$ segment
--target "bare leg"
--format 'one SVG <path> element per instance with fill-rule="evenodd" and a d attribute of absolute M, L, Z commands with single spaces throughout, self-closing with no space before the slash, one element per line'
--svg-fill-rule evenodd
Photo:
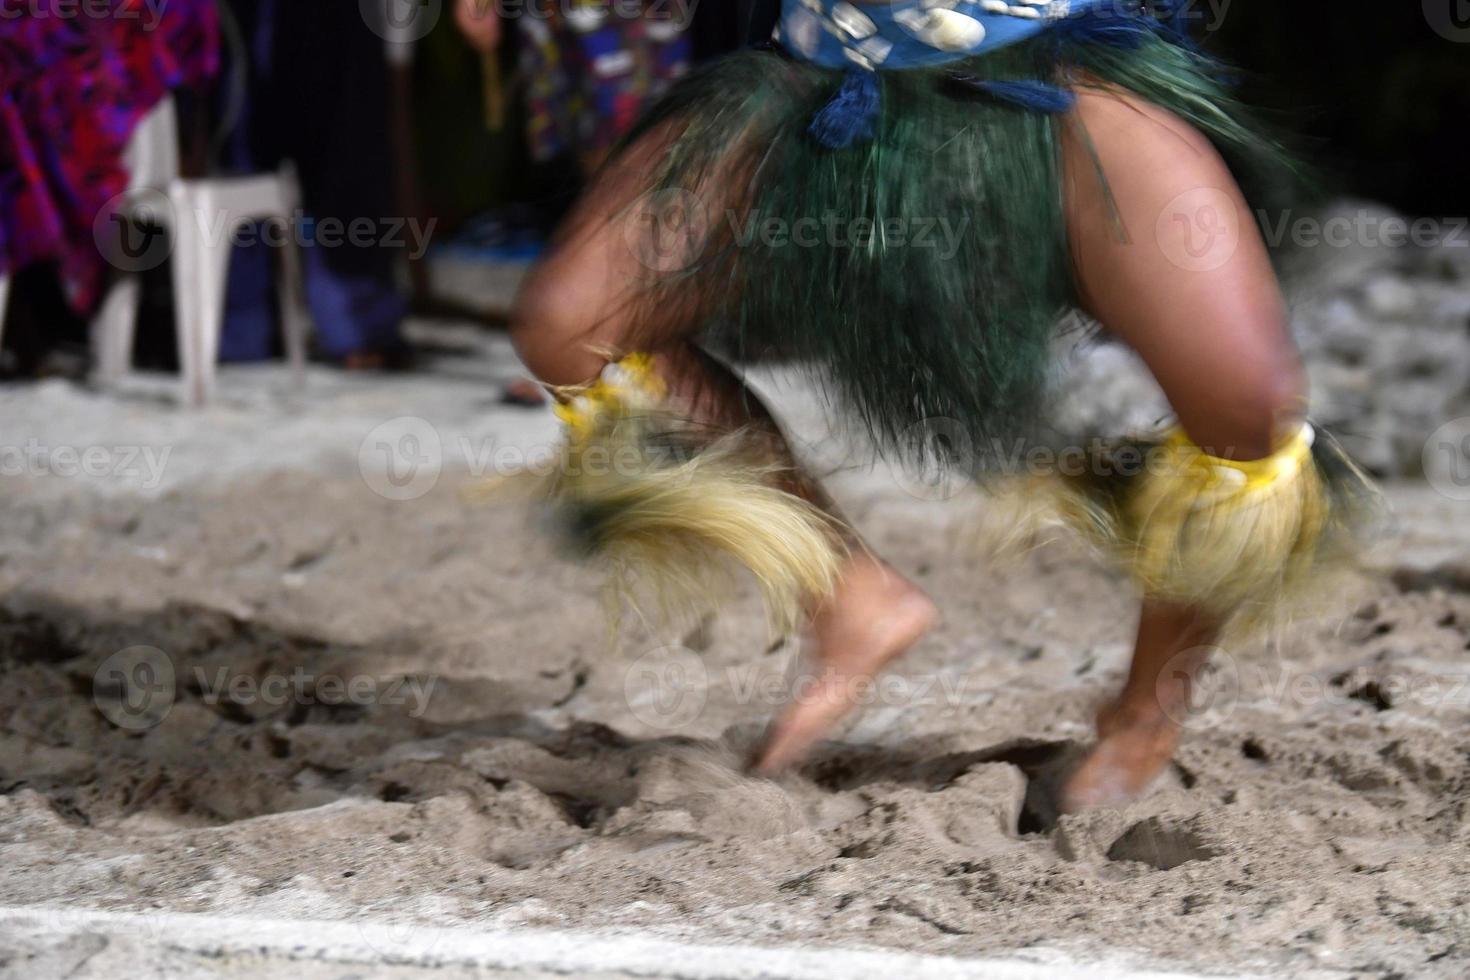
<path fill-rule="evenodd" d="M 1083 127 L 1108 178 L 1116 213 L 1103 193 L 1083 130 L 1074 124 L 1065 139 L 1066 196 L 1072 251 L 1084 304 L 1107 328 L 1136 349 L 1158 380 L 1190 438 L 1216 456 L 1251 460 L 1270 454 L 1282 430 L 1301 416 L 1304 388 L 1300 364 L 1287 332 L 1284 306 L 1267 253 L 1247 205 L 1226 166 L 1204 138 L 1181 120 L 1132 96 L 1096 89 L 1081 92 L 1072 122 Z M 1099 716 L 1097 745 L 1063 790 L 1064 809 L 1121 803 L 1143 794 L 1171 760 L 1180 735 L 1179 711 L 1206 656 L 1201 651 L 1218 637 L 1218 624 L 1198 611 L 1147 600 L 1142 608 L 1132 667 L 1123 692 Z M 1201 229 L 1235 229 L 1206 262 L 1198 262 Z"/>
<path fill-rule="evenodd" d="M 700 348 L 691 337 L 696 323 L 654 327 L 635 321 L 631 301 L 638 278 L 647 274 L 620 215 L 661 153 L 662 142 L 657 133 L 602 170 L 549 257 L 532 272 L 519 299 L 511 331 L 523 360 L 541 380 L 554 385 L 577 385 L 594 379 L 611 357 L 634 350 L 652 353 L 672 396 L 690 417 L 717 430 L 739 428 L 768 439 L 771 456 L 791 467 L 788 489 L 832 513 L 831 499 L 796 464 L 787 441 L 766 407 L 731 371 Z M 812 629 L 823 680 L 781 714 L 756 764 L 762 771 L 773 771 L 797 761 L 854 704 L 852 679 L 870 677 L 927 631 L 936 612 L 922 592 L 852 538 L 850 558 L 834 595 L 812 611 Z"/>

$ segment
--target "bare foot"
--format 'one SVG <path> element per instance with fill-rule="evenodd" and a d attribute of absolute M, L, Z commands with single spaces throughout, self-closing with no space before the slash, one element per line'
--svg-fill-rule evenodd
<path fill-rule="evenodd" d="M 885 665 L 913 645 L 931 626 L 938 612 L 929 597 L 895 571 L 873 557 L 855 557 L 844 574 L 836 594 L 814 618 L 812 626 L 817 650 L 815 676 L 806 678 L 778 720 L 772 726 L 753 769 L 768 776 L 795 763 L 844 715 L 856 707 L 856 698 Z"/>
<path fill-rule="evenodd" d="M 1072 813 L 1091 808 L 1120 806 L 1143 797 L 1171 762 L 1178 745 L 1181 728 L 1155 703 L 1142 708 L 1116 703 L 1101 711 L 1098 718 L 1098 741 L 1080 767 L 1071 775 L 1063 789 L 1061 801 L 1062 812 Z"/>
<path fill-rule="evenodd" d="M 380 371 L 385 367 L 386 359 L 383 353 L 378 351 L 356 351 L 346 354 L 342 359 L 342 367 L 346 370 L 352 372 L 365 372 Z"/>

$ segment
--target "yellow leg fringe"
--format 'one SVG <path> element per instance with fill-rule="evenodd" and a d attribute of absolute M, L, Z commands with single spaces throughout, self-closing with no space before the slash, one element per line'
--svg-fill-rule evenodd
<path fill-rule="evenodd" d="M 651 597 L 662 620 L 704 611 L 730 589 L 732 562 L 752 572 L 762 591 L 774 630 L 791 631 L 813 604 L 833 593 L 845 553 L 836 521 L 807 501 L 774 485 L 782 468 L 759 456 L 741 431 L 713 438 L 665 407 L 665 390 L 648 356 L 633 354 L 607 367 L 599 381 L 574 393 L 555 409 L 568 428 L 558 465 L 539 487 L 586 551 L 606 565 L 614 605 Z"/>
<path fill-rule="evenodd" d="M 1154 598 L 1194 606 L 1251 626 L 1269 619 L 1321 583 L 1336 558 L 1345 557 L 1376 493 L 1368 480 L 1334 445 L 1313 447 L 1319 435 L 1305 423 L 1269 457 L 1241 462 L 1208 455 L 1177 428 L 1153 444 L 1135 445 L 1107 460 L 1107 471 L 1061 481 L 1061 492 L 1048 495 L 1052 519 L 1072 528 L 1126 567 L 1144 594 Z"/>
<path fill-rule="evenodd" d="M 1312 461 L 1313 428 L 1306 425 L 1269 457 L 1243 462 L 1207 455 L 1177 429 L 1161 447 L 1155 471 L 1146 474 L 1123 508 L 1121 544 L 1132 552 L 1132 572 L 1147 594 L 1168 600 L 1193 603 L 1225 612 L 1266 603 L 1283 594 L 1313 565 L 1328 517 L 1327 495 Z"/>

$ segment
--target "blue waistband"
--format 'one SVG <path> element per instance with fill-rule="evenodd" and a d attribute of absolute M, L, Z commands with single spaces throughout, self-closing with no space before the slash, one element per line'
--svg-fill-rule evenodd
<path fill-rule="evenodd" d="M 1034 36 L 1061 19 L 1101 8 L 1118 0 L 896 0 L 892 3 L 860 5 L 843 0 L 783 0 L 783 10 L 774 38 L 795 56 L 820 67 L 889 70 L 934 66 L 979 55 Z"/>

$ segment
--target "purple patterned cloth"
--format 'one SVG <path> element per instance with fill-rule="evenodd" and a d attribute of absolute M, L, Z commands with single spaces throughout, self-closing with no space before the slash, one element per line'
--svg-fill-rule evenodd
<path fill-rule="evenodd" d="M 137 124 L 171 88 L 200 81 L 214 75 L 218 65 L 217 13 L 212 0 L 0 0 L 0 277 L 38 261 L 57 261 L 68 300 L 82 313 L 94 307 L 105 273 L 105 263 L 93 237 L 94 222 L 127 190 L 128 178 L 122 155 Z"/>
<path fill-rule="evenodd" d="M 544 13 L 533 15 L 529 9 L 517 22 L 522 38 L 522 67 L 527 79 L 528 135 L 534 160 L 544 161 L 569 151 L 597 156 L 612 148 L 645 109 L 689 69 L 693 48 L 686 20 L 676 17 L 671 5 L 645 1 L 609 5 L 599 0 L 573 0 L 567 5 L 546 4 Z"/>

